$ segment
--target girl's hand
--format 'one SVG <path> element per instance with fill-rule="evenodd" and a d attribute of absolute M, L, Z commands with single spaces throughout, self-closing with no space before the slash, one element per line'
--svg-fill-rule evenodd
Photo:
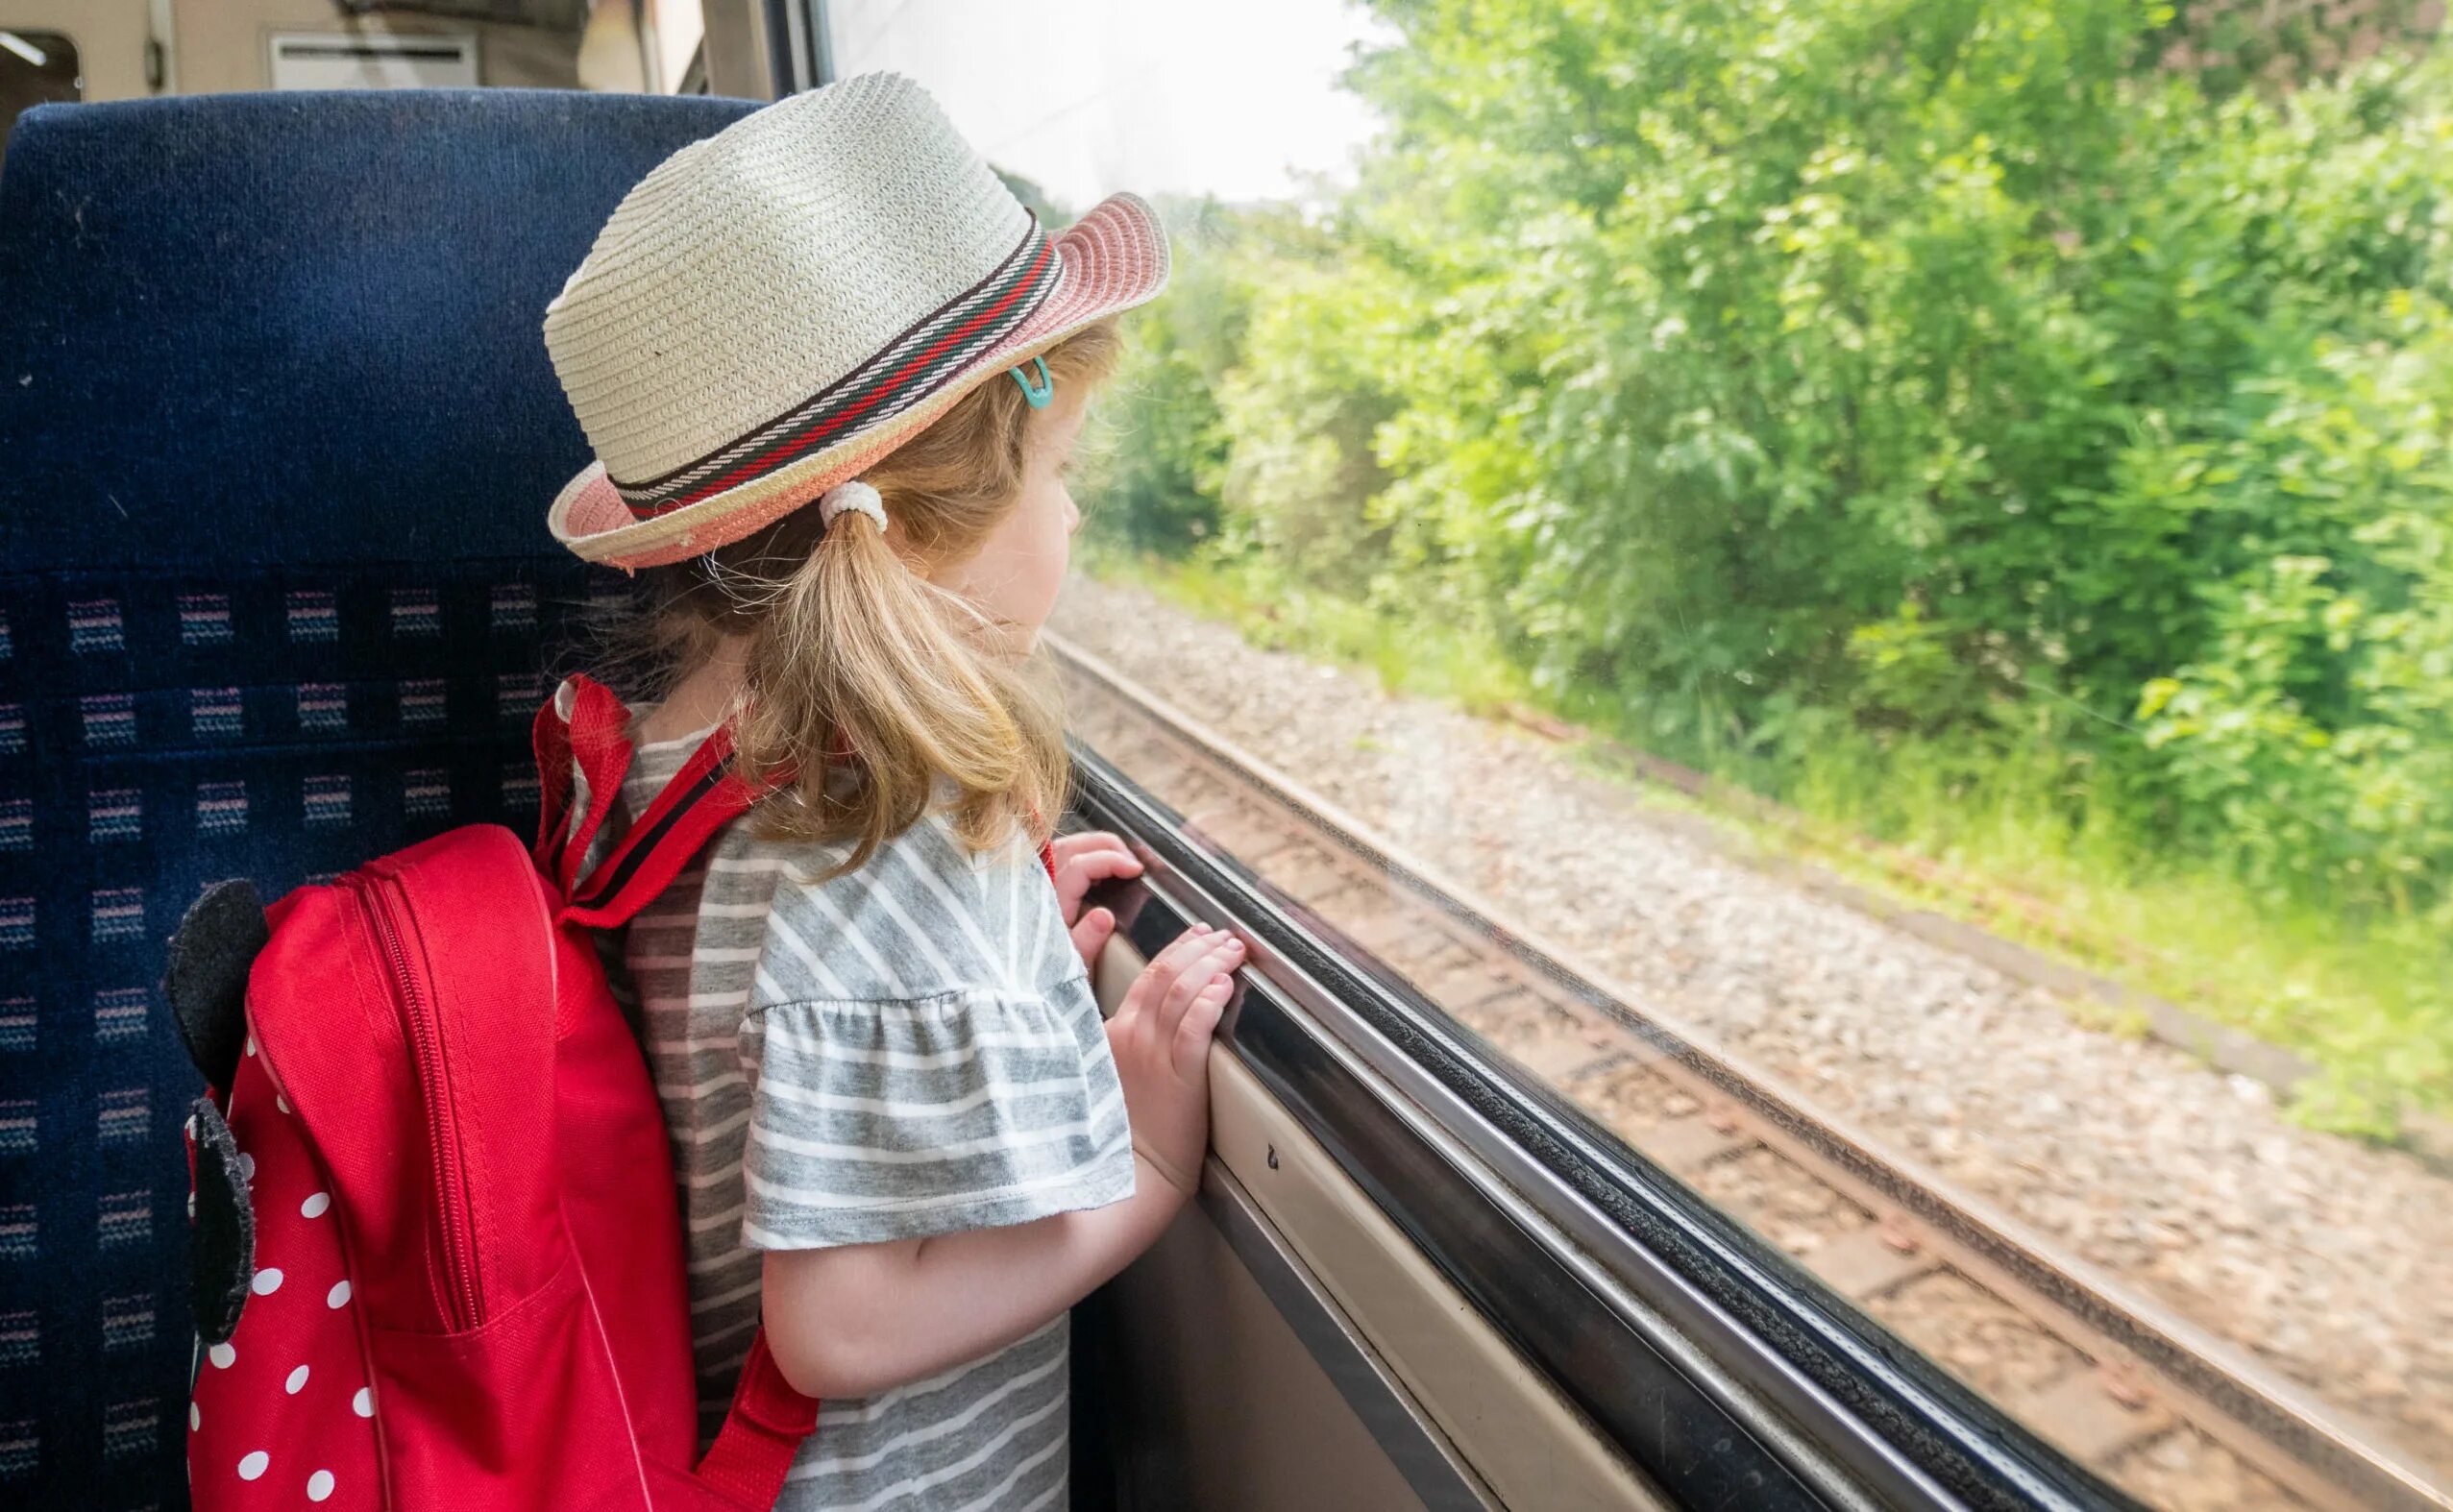
<path fill-rule="evenodd" d="M 1209 1136 L 1207 1060 L 1214 1032 L 1233 991 L 1231 973 L 1244 960 L 1244 945 L 1228 932 L 1195 927 L 1161 952 L 1136 979 L 1106 1029 L 1124 1094 L 1135 1149 L 1170 1183 L 1188 1196 L 1194 1190 Z"/>
<path fill-rule="evenodd" d="M 1063 918 L 1086 969 L 1094 969 L 1097 956 L 1116 928 L 1115 915 L 1102 907 L 1083 915 L 1083 900 L 1088 889 L 1100 880 L 1140 875 L 1143 867 L 1119 837 L 1104 831 L 1059 836 L 1051 842 L 1055 862 L 1054 878 Z"/>

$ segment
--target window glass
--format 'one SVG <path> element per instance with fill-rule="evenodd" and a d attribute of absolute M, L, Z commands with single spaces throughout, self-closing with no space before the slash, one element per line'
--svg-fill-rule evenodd
<path fill-rule="evenodd" d="M 1121 187 L 1162 197 L 1178 268 L 1112 390 L 1060 637 L 1610 991 L 1614 1012 L 1576 1006 L 1418 909 L 1384 866 L 1306 834 L 1100 675 L 1067 674 L 1076 731 L 1505 1053 L 2100 1474 L 2158 1506 L 2294 1506 L 2343 1498 L 2272 1422 L 2312 1424 L 2441 1489 L 2453 1460 L 2453 68 L 2439 8 L 2016 3 L 1275 4 L 1237 10 L 1055 4 L 1020 22 L 961 0 L 834 5 L 838 67 L 900 66 L 932 85 L 1000 166 L 1074 211 Z M 1633 1042 L 1637 1023 L 1664 1024 L 1974 1219 L 1956 1235 Z M 2283 1414 L 2261 1429 L 2053 1307 L 1966 1241 L 1987 1232 L 2171 1339 Z"/>

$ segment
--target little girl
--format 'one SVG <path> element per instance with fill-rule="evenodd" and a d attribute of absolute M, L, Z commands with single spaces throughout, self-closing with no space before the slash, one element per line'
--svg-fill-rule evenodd
<path fill-rule="evenodd" d="M 1121 195 L 1050 237 L 908 80 L 871 74 L 769 107 L 666 160 L 628 195 L 547 316 L 547 346 L 600 459 L 555 501 L 552 526 L 581 556 L 649 572 L 643 634 L 663 663 L 665 697 L 632 722 L 633 754 L 601 853 L 719 725 L 730 726 L 735 770 L 768 792 L 607 948 L 627 990 L 668 1118 L 687 1234 L 702 1436 L 718 1426 L 758 1325 L 788 1379 L 825 1402 L 778 1505 L 790 1508 L 1043 1508 L 1063 1503 L 1067 1477 L 1067 1309 L 1155 1240 L 1191 1191 L 1207 1139 L 1206 1054 L 1242 948 L 1222 931 L 1192 930 L 1158 956 L 1104 1026 L 1086 971 L 1116 926 L 1083 892 L 1140 866 L 1112 835 L 1043 840 L 1064 800 L 1065 749 L 1020 667 L 1061 584 L 1077 513 L 1064 479 L 1090 392 L 1116 358 L 1116 314 L 1165 286 L 1165 243 L 1147 206 Z"/>

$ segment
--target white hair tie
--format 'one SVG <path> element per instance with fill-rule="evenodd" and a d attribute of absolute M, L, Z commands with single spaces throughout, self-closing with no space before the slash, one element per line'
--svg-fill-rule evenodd
<path fill-rule="evenodd" d="M 865 480 L 854 478 L 836 484 L 820 497 L 819 509 L 822 526 L 829 527 L 840 515 L 846 512 L 860 513 L 871 519 L 882 533 L 887 528 L 888 520 L 879 492 Z"/>

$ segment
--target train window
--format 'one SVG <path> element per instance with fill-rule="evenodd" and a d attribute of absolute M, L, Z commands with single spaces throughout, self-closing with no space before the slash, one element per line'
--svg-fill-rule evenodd
<path fill-rule="evenodd" d="M 75 41 L 59 32 L 0 30 L 0 151 L 4 151 L 9 132 L 17 114 L 37 104 L 76 101 L 83 98 L 85 87 Z"/>
<path fill-rule="evenodd" d="M 2230 0 L 1252 0 L 1232 9 L 1066 0 L 366 0 L 86 7 L 69 37 L 45 0 L 0 0 L 0 138 L 35 104 L 276 89 L 497 87 L 765 97 L 881 67 L 915 75 L 1049 223 L 1121 188 L 1150 194 L 1172 229 L 1173 286 L 1136 314 L 1071 483 L 1086 519 L 1043 652 L 1074 742 L 1074 824 L 1125 834 L 1147 871 L 1109 894 L 1144 951 L 1196 919 L 1236 924 L 1256 948 L 1221 1041 L 1369 1225 L 1625 1472 L 1677 1504 L 2453 1508 L 2453 59 L 2441 0 L 2250 6 Z M 475 707 L 510 749 L 539 691 L 527 655 L 573 605 L 490 545 L 441 590 L 226 589 L 149 565 L 176 593 L 53 592 L 86 563 L 10 565 L 44 611 L 0 622 L 7 675 L 100 678 L 2 712 L 97 770 L 140 757 L 130 647 L 277 647 L 316 681 L 148 690 L 141 719 L 201 739 L 270 718 L 308 841 L 347 866 L 364 829 L 535 805 L 531 768 L 477 740 L 414 768 L 296 769 L 314 732 L 440 740 Z M 142 850 L 247 831 L 246 781 L 147 795 L 130 779 L 10 811 L 20 854 L 53 832 Z M 1373 1428 L 1428 1504 L 1499 1505 L 1445 1407 L 1399 1402 Z M 595 163 L 606 200 L 739 101 L 665 101 Z M 41 1467 L 174 1455 L 175 1417 L 122 1416 L 115 1386 Z M 42 941 L 142 942 L 144 892 L 113 882 L 41 914 Z M 133 1042 L 153 978 L 131 969 L 73 993 L 71 1044 Z M 1263 1287 L 1364 1355 L 1384 1342 L 1294 1256 Z M 427 659 L 371 701 L 318 671 L 341 646 Z M 87 1342 L 153 1346 L 152 1302 L 113 1283 Z M 171 1105 L 127 1086 L 75 1118 L 110 1145 Z M 75 1221 L 124 1258 L 152 1207 L 128 1189 Z M 11 373 L 23 415 L 135 390 L 37 382 Z M 1421 1384 L 1384 1358 L 1336 1382 L 1397 1402 Z M 49 194 L 50 246 L 85 255 L 83 206 Z M 1247 1260 L 1277 1241 L 1231 1205 L 1210 1210 Z M 31 861 L 0 944 L 37 948 Z M 7 1421 L 0 1480 L 36 1464 L 32 1428 Z M 509 661 L 445 666 L 443 626 Z M 33 1257 L 35 1207 L 13 1205 L 3 1250 Z M 15 996 L 0 1040 L 34 1047 L 33 998 Z M 465 255 L 443 300 L 485 291 Z"/>
<path fill-rule="evenodd" d="M 1142 320 L 1084 498 L 1086 574 L 1059 609 L 1050 649 L 1086 758 L 1181 820 L 1175 833 L 1514 1084 L 1544 1095 L 2106 1482 L 2161 1507 L 2441 1504 L 2453 1481 L 2451 1142 L 2453 854 L 2453 581 L 2442 565 L 2453 265 L 2438 213 L 2453 190 L 2441 7 L 2252 20 L 2222 6 L 1738 7 L 1663 0 L 1626 7 L 1276 7 L 1258 57 L 1178 56 L 1144 16 L 1051 124 L 1000 100 L 1002 165 L 1073 200 L 1126 183 L 1109 124 L 1140 121 L 1139 153 L 1174 143 L 1175 292 Z M 1268 188 L 1169 130 L 1216 78 L 1311 125 Z M 891 61 L 969 85 L 990 60 L 895 6 L 837 7 L 839 67 Z"/>

